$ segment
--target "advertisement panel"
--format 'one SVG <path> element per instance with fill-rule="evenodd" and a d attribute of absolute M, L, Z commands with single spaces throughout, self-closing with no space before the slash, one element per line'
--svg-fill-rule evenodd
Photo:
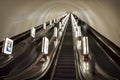
<path fill-rule="evenodd" d="M 43 24 L 43 29 L 46 29 L 46 23 Z"/>
<path fill-rule="evenodd" d="M 3 48 L 3 53 L 8 54 L 12 54 L 13 46 L 13 40 L 9 39 L 10 38 L 5 38 L 5 40 Z"/>
<path fill-rule="evenodd" d="M 83 37 L 83 54 L 87 55 L 89 52 L 89 48 L 88 41 L 88 37 Z"/>
<path fill-rule="evenodd" d="M 55 27 L 54 30 L 54 37 L 57 37 L 57 27 Z"/>
<path fill-rule="evenodd" d="M 59 24 L 59 29 L 61 29 L 61 25 L 62 26 L 60 21 Z"/>
<path fill-rule="evenodd" d="M 43 37 L 42 42 L 42 53 L 47 54 L 48 54 L 49 46 L 49 41 L 47 37 Z"/>
<path fill-rule="evenodd" d="M 52 25 L 52 20 L 50 20 L 50 25 Z"/>
<path fill-rule="evenodd" d="M 31 37 L 35 38 L 35 33 L 36 31 L 34 27 L 31 29 Z"/>

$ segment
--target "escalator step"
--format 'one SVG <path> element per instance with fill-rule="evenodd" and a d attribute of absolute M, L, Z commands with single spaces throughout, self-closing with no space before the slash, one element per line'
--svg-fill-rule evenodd
<path fill-rule="evenodd" d="M 69 60 L 70 60 L 70 61 L 74 59 L 75 58 L 67 57 L 61 57 L 60 60 L 66 60 L 64 61 Z"/>
<path fill-rule="evenodd" d="M 67 73 L 75 72 L 74 71 L 74 69 L 69 70 L 67 69 L 60 69 L 58 70 L 57 68 L 56 72 Z"/>
<path fill-rule="evenodd" d="M 76 80 L 73 78 L 68 78 L 70 79 L 62 78 L 54 78 L 54 80 Z"/>
<path fill-rule="evenodd" d="M 73 78 L 74 78 L 75 74 L 63 73 L 56 73 L 55 75 L 60 78 L 70 78 L 68 79 Z"/>
<path fill-rule="evenodd" d="M 57 68 L 68 69 L 74 69 L 74 66 L 66 65 L 60 65 L 58 66 L 57 67 Z"/>
<path fill-rule="evenodd" d="M 65 63 L 67 62 L 59 62 L 58 65 L 74 65 L 74 62 L 72 62 L 68 61 L 70 62 Z"/>
<path fill-rule="evenodd" d="M 70 28 L 68 28 L 67 28 L 63 43 L 62 44 L 64 45 L 62 45 L 59 57 L 55 72 L 54 77 L 54 79 L 52 80 L 75 80 L 75 67 L 74 58 L 73 43 L 71 31 L 73 31 L 70 29 L 72 29 L 71 26 L 70 22 L 68 22 L 68 27 L 70 26 Z"/>
<path fill-rule="evenodd" d="M 58 60 L 61 61 L 68 63 L 66 62 L 74 62 L 70 59 L 65 59 L 67 60 L 61 59 Z"/>

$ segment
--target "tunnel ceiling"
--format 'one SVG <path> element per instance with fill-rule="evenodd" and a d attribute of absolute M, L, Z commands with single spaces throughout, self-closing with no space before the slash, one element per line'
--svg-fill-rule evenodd
<path fill-rule="evenodd" d="M 4 38 L 5 37 L 10 37 L 21 33 L 31 28 L 32 27 L 34 27 L 48 21 L 68 12 L 72 12 L 95 29 L 118 46 L 120 47 L 120 33 L 119 29 L 120 25 L 120 1 L 118 0 L 2 0 L 0 3 L 0 34 L 1 42 Z"/>

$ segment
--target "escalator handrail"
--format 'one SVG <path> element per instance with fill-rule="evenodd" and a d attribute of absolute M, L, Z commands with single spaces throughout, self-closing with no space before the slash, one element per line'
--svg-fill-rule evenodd
<path fill-rule="evenodd" d="M 112 43 L 104 37 L 95 31 L 94 32 L 92 28 L 91 31 L 90 31 L 92 36 L 94 37 L 94 38 L 105 51 L 106 51 L 107 55 L 109 55 L 109 58 L 110 56 L 119 67 L 120 65 L 119 63 L 120 59 L 120 52 L 117 52 L 120 50 L 115 47 L 113 46 L 116 46 L 112 44 L 114 43 Z M 117 50 L 117 51 L 116 52 L 116 50 Z"/>
<path fill-rule="evenodd" d="M 87 35 L 91 35 L 94 36 L 94 37 L 96 40 L 100 45 L 106 52 L 114 61 L 116 64 L 116 65 L 120 66 L 119 62 L 120 60 L 120 48 L 117 46 L 112 42 L 106 38 L 101 34 L 94 29 L 90 26 L 88 24 L 89 27 L 88 32 L 89 34 Z M 86 23 L 80 19 L 80 18 L 75 15 L 79 21 L 80 22 L 86 24 L 88 23 Z M 114 56 L 114 57 L 113 58 L 113 56 Z"/>
<path fill-rule="evenodd" d="M 29 44 L 28 42 L 28 45 L 30 45 L 39 40 L 41 36 L 42 37 L 43 36 L 39 35 L 35 37 L 37 38 L 32 42 Z M 6 66 L 8 64 L 12 61 L 14 60 L 12 59 L 8 61 L 7 61 L 5 65 Z M 49 33 L 53 28 L 55 26 L 51 27 L 50 28 L 48 31 Z M 17 55 L 13 58 L 16 58 L 22 54 L 18 54 L 20 55 Z M 4 66 L 3 64 L 2 66 L 0 66 L 0 70 L 2 67 L 3 66 Z M 46 35 L 47 35 L 47 34 L 46 33 Z M 48 35 L 49 35 L 49 34 L 48 33 Z M 31 39 L 31 41 L 32 41 L 32 40 Z"/>
<path fill-rule="evenodd" d="M 39 40 L 42 40 L 42 36 L 41 38 L 39 38 L 33 42 L 33 46 L 34 44 L 34 42 L 42 42 Z M 11 76 L 1 76 L 0 78 L 4 78 L 9 77 Z M 50 32 L 53 30 L 51 28 L 50 31 L 47 32 Z M 51 34 L 46 34 L 49 35 Z M 32 45 L 32 44 L 31 43 L 31 45 Z M 23 59 L 22 58 L 22 60 L 23 60 Z M 16 73 L 16 75 L 17 75 L 17 74 Z M 13 76 L 13 75 L 12 74 L 12 76 Z M 15 76 L 15 75 L 14 74 L 14 76 Z"/>
<path fill-rule="evenodd" d="M 14 45 L 15 45 L 22 41 L 30 36 L 30 30 L 28 30 L 24 32 L 19 34 L 12 37 L 10 38 L 13 39 L 14 43 Z M 42 29 L 43 29 L 43 24 L 40 25 L 35 27 L 36 31 L 36 33 Z M 0 44 L 0 53 L 2 53 L 1 50 L 2 52 L 3 42 L 5 41 L 1 41 Z M 49 25 L 48 23 L 50 22 L 46 22 L 46 26 L 50 26 Z M 54 25 L 54 24 L 53 23 L 53 25 Z"/>
<path fill-rule="evenodd" d="M 52 27 L 51 27 L 49 31 L 48 30 L 48 35 L 51 35 L 49 33 L 54 32 L 52 31 L 55 26 L 54 26 Z M 39 41 L 39 40 L 38 39 L 38 41 Z M 35 41 L 34 40 L 34 42 L 35 42 Z M 10 76 L 9 75 L 9 77 L 10 77 Z"/>
<path fill-rule="evenodd" d="M 61 40 L 60 38 L 60 40 L 57 47 L 52 51 L 52 54 L 53 56 L 48 66 L 44 72 L 42 74 L 41 72 L 41 76 L 40 74 L 38 78 L 36 75 L 37 79 L 38 79 L 42 78 L 48 71 L 51 66 L 53 63 L 52 63 L 57 53 L 56 53 L 61 44 L 61 42 L 63 38 L 63 34 L 61 38 L 62 38 Z M 61 22 L 62 19 L 64 18 L 60 19 Z M 31 78 L 29 79 L 33 79 L 35 78 Z M 65 29 L 64 32 L 65 34 Z M 59 23 L 58 21 L 57 25 L 58 23 Z M 67 24 L 66 23 L 66 25 L 67 25 Z M 56 27 L 56 26 L 55 25 L 55 27 Z M 59 26 L 57 26 L 57 27 L 58 27 Z"/>

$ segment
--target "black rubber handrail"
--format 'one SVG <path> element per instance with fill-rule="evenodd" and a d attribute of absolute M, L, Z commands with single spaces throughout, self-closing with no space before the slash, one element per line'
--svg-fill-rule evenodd
<path fill-rule="evenodd" d="M 50 73 L 53 72 L 53 66 L 55 66 L 54 63 L 55 62 L 58 51 L 59 48 L 63 39 L 62 39 L 61 39 L 58 46 L 57 46 L 55 51 L 52 52 L 55 54 L 50 63 L 46 70 L 47 71 L 45 71 L 40 75 L 37 76 L 31 79 L 37 79 L 35 78 L 42 80 L 46 80 L 50 79 L 51 75 Z M 55 27 L 58 27 L 58 23 L 57 24 L 56 22 Z M 63 18 L 61 18 L 59 22 L 61 22 Z M 63 36 L 61 37 L 63 38 Z M 65 17 L 65 16 L 64 15 L 64 17 Z"/>
<path fill-rule="evenodd" d="M 14 43 L 14 45 L 15 45 L 24 40 L 30 36 L 30 30 L 26 31 L 22 33 L 12 37 L 10 38 L 13 39 Z M 3 41 L 1 41 L 0 44 L 0 53 L 2 51 Z M 39 28 L 38 27 L 37 31 L 43 28 L 41 27 L 43 26 L 38 26 Z"/>
<path fill-rule="evenodd" d="M 10 38 L 13 39 L 14 43 L 14 45 L 15 45 L 29 37 L 30 37 L 30 30 L 28 30 L 20 34 L 16 35 Z M 36 33 L 42 29 L 43 28 L 43 24 L 40 25 L 35 27 L 36 31 Z M 3 43 L 3 41 L 1 41 L 0 44 L 0 52 L 1 54 Z M 49 20 L 47 23 L 46 21 L 46 26 L 50 25 L 49 24 Z"/>
<path fill-rule="evenodd" d="M 53 35 L 53 29 L 55 27 L 55 25 L 53 27 L 51 27 L 51 29 L 48 31 L 48 33 L 51 33 L 47 35 L 50 35 L 49 38 L 53 37 L 51 35 Z M 41 40 L 37 40 L 37 42 Z M 33 44 L 33 45 L 35 45 Z M 48 25 L 48 24 L 47 24 Z M 39 28 L 40 29 L 40 28 Z M 38 32 L 38 31 L 37 32 Z M 51 32 L 52 32 L 52 33 Z M 35 41 L 34 41 L 35 42 Z"/>
<path fill-rule="evenodd" d="M 1 60 L 6 59 L 7 59 L 7 56 L 4 54 L 0 54 Z M 34 43 L 37 39 L 37 38 L 42 37 L 42 35 L 40 36 L 38 35 L 42 32 L 40 30 L 39 34 L 37 31 L 37 33 L 36 36 L 37 34 L 35 41 L 34 39 Z M 30 44 L 27 42 L 31 42 L 32 44 L 30 37 L 27 39 L 29 41 L 25 42 L 27 41 L 21 42 L 25 44 L 27 43 Z M 6 61 L 0 64 L 4 64 L 5 62 L 5 66 L 6 64 L 6 63 L 11 62 L 9 61 L 4 60 Z M 50 32 L 54 26 L 52 28 L 52 26 L 48 28 L 51 29 L 46 32 Z M 19 55 L 19 54 L 15 54 L 14 57 L 20 56 Z M 20 53 L 23 52 L 24 51 L 25 48 L 21 50 L 23 50 L 23 51 L 18 52 Z M 16 53 L 14 49 L 13 53 Z M 15 50 L 18 46 L 16 45 L 15 48 L 16 46 Z M 0 66 L 0 68 L 2 67 L 4 66 Z M 43 29 L 42 31 L 44 31 Z M 22 38 L 24 38 L 23 36 Z M 44 35 L 43 34 L 43 36 L 44 36 Z M 17 38 L 17 40 L 18 40 L 18 39 Z M 25 38 L 25 40 L 26 40 L 26 39 Z M 20 43 L 20 42 L 19 41 L 19 43 Z M 26 44 L 26 46 L 27 46 L 27 45 Z M 21 55 L 22 54 L 20 54 L 20 55 Z M 11 58 L 11 60 L 12 60 L 12 59 Z"/>
<path fill-rule="evenodd" d="M 116 52 L 116 48 L 114 47 L 113 49 L 113 47 L 114 45 L 111 45 L 111 42 L 109 40 L 105 39 L 105 37 L 102 36 L 102 35 L 97 35 L 98 34 L 93 32 L 93 30 L 89 32 L 91 32 L 91 35 L 94 37 L 95 40 L 96 40 L 103 49 L 106 51 L 107 55 L 109 55 L 114 60 L 114 62 L 120 66 L 119 60 L 120 61 L 120 55 L 119 54 L 120 54 L 120 52 L 118 52 L 118 48 Z M 101 40 L 99 39 L 100 36 Z M 112 47 L 110 48 L 110 47 Z M 109 42 L 110 42 L 110 43 Z M 112 48 L 112 49 L 111 49 Z M 115 49 L 114 49 L 115 48 Z"/>
<path fill-rule="evenodd" d="M 30 79 L 34 79 L 34 78 L 38 77 L 39 74 L 39 78 L 40 78 L 45 75 L 46 71 L 47 73 L 48 71 L 51 66 L 55 55 L 57 50 L 55 49 L 53 49 L 52 52 L 51 56 L 52 54 L 52 56 L 50 61 L 47 67 L 43 72 L 35 74 L 37 75 L 35 76 L 30 78 Z M 55 25 L 58 25 L 58 23 L 54 23 L 56 24 L 50 29 L 53 30 L 47 33 L 51 33 L 48 35 L 51 35 L 47 38 L 52 38 L 53 36 L 52 37 L 54 30 L 53 32 L 54 27 L 55 27 L 59 27 Z M 50 42 L 51 42 L 51 41 L 50 40 Z M 57 46 L 57 48 L 58 48 L 58 47 Z"/>
<path fill-rule="evenodd" d="M 120 48 L 117 46 L 112 42 L 99 33 L 94 29 L 91 27 L 90 28 L 90 32 L 96 36 L 96 37 L 100 37 L 102 42 L 106 44 L 106 46 L 107 46 L 111 47 L 114 51 L 115 53 L 116 51 L 116 55 L 120 56 Z M 99 40 L 100 40 L 100 39 L 99 38 Z M 112 51 L 112 50 L 111 49 L 111 51 Z"/>
<path fill-rule="evenodd" d="M 30 30 L 27 31 L 19 35 L 12 37 L 16 39 L 16 43 L 14 45 L 18 43 L 22 40 L 26 38 L 27 36 L 28 38 L 30 34 Z M 37 32 L 42 29 L 42 26 L 39 26 L 34 28 L 37 28 L 36 31 L 37 29 L 36 33 Z M 52 29 L 54 28 L 50 29 L 51 32 Z M 2 41 L 0 44 L 2 45 Z M 47 23 L 47 25 L 48 25 L 48 24 Z M 50 36 L 50 38 L 51 38 L 51 37 Z M 17 40 L 17 38 L 18 38 L 18 39 Z"/>
<path fill-rule="evenodd" d="M 38 36 L 36 36 L 36 39 L 34 40 L 34 43 L 37 40 L 37 37 L 39 38 L 39 37 L 42 37 L 42 36 L 40 36 L 39 34 L 37 34 Z M 0 54 L 1 58 L 6 55 Z M 36 27 L 41 30 L 42 28 L 39 26 Z M 49 32 L 51 31 L 51 29 L 48 31 Z M 18 41 L 18 39 L 15 38 Z M 51 26 L 50 28 L 52 28 Z M 22 38 L 24 38 L 23 36 Z M 31 44 L 32 44 L 32 41 Z M 23 35 L 24 36 L 24 35 Z M 7 62 L 8 62 L 8 61 Z M 1 67 L 1 66 L 0 67 Z"/>
<path fill-rule="evenodd" d="M 16 63 L 17 61 L 19 62 L 20 59 L 20 57 L 19 58 L 17 58 L 18 60 L 14 60 L 14 61 L 12 61 L 12 63 L 9 64 L 9 66 L 6 66 L 4 70 L 6 69 L 7 70 L 6 68 L 8 68 L 9 67 L 10 68 L 10 67 L 12 68 L 16 66 L 16 64 L 18 64 L 18 63 Z M 30 47 L 32 45 L 32 46 L 35 46 L 35 44 L 38 44 L 39 42 L 41 42 L 42 39 L 42 37 L 37 39 L 37 40 L 35 40 L 32 44 L 30 44 Z M 52 29 L 50 29 L 50 31 L 47 32 L 50 33 L 51 31 L 53 32 L 52 30 L 53 30 L 53 28 Z M 51 36 L 51 34 L 47 34 L 48 36 Z M 8 76 L 4 76 L 0 78 L 3 78 Z M 31 50 L 29 50 L 29 47 L 27 51 L 27 52 Z M 10 65 L 12 65 L 12 67 Z M 27 55 L 26 56 L 28 57 Z M 34 62 L 34 61 L 31 61 Z M 8 69 L 11 70 L 11 69 Z M 50 37 L 51 38 L 51 37 Z M 26 53 L 26 52 L 25 52 Z M 22 55 L 21 55 L 22 56 Z M 37 56 L 36 56 L 37 57 Z M 23 60 L 23 59 L 22 59 Z M 23 61 L 24 62 L 24 61 Z M 16 63 L 16 64 L 15 63 Z M 28 65 L 29 66 L 29 65 Z M 26 67 L 27 67 L 27 66 Z M 2 75 L 2 74 L 1 74 Z M 10 77 L 10 76 L 9 77 Z"/>

